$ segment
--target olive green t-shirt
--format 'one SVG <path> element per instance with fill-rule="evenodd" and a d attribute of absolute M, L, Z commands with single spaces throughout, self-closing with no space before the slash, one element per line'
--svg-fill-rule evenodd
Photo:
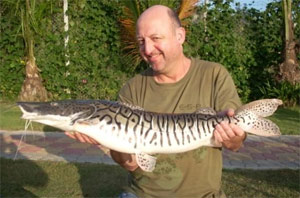
<path fill-rule="evenodd" d="M 156 82 L 153 77 L 153 72 L 151 68 L 129 80 L 125 86 L 120 90 L 119 97 L 120 101 L 135 105 L 143 108 L 148 111 L 163 113 L 191 113 L 202 107 L 210 107 L 218 111 L 225 110 L 229 108 L 235 109 L 241 104 L 235 86 L 231 77 L 225 68 L 219 64 L 196 59 L 192 59 L 191 66 L 187 74 L 179 81 L 175 83 L 167 83 L 161 84 Z M 222 157 L 222 152 L 220 148 L 202 147 L 188 152 L 176 154 L 162 154 L 156 155 L 157 159 L 156 167 L 153 172 L 144 172 L 139 168 L 135 171 L 130 173 L 130 182 L 128 191 L 130 191 L 141 197 L 160 197 L 220 197 L 224 195 L 221 189 Z"/>

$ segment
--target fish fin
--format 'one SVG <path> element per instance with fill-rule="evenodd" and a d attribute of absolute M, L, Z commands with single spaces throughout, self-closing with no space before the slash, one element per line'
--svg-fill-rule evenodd
<path fill-rule="evenodd" d="M 279 127 L 273 122 L 270 120 L 263 118 L 257 118 L 254 123 L 250 130 L 248 132 L 256 135 L 265 136 L 277 136 L 281 135 Z"/>
<path fill-rule="evenodd" d="M 278 106 L 283 104 L 281 100 L 277 99 L 261 99 L 263 100 L 259 100 L 251 102 L 242 106 L 235 111 L 236 116 L 237 115 L 243 112 L 247 111 L 247 112 L 251 111 L 252 112 L 259 117 L 267 117 L 271 115 L 276 111 Z"/>
<path fill-rule="evenodd" d="M 270 120 L 257 116 L 254 112 L 248 111 L 249 112 L 244 111 L 244 112 L 238 114 L 236 117 L 239 120 L 245 120 L 242 122 L 240 121 L 238 124 L 243 130 L 249 133 L 250 133 L 261 136 L 277 136 L 281 134 L 278 126 Z"/>
<path fill-rule="evenodd" d="M 142 170 L 148 172 L 152 172 L 154 170 L 156 162 L 156 157 L 149 155 L 145 153 L 136 153 L 136 159 L 137 163 Z"/>
<path fill-rule="evenodd" d="M 236 110 L 235 115 L 235 117 L 239 120 L 244 120 L 238 124 L 244 131 L 261 136 L 275 136 L 280 135 L 280 130 L 278 126 L 270 120 L 262 118 L 272 115 L 276 110 L 278 106 L 282 104 L 282 101 L 278 99 L 264 99 L 260 100 L 254 101 L 243 106 Z"/>
<path fill-rule="evenodd" d="M 209 115 L 216 115 L 217 114 L 215 110 L 212 108 L 202 108 L 198 109 L 195 113 Z"/>

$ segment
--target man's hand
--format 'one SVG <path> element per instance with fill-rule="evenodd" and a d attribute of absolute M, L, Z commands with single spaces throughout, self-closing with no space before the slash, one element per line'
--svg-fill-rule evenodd
<path fill-rule="evenodd" d="M 99 142 L 92 138 L 88 136 L 78 132 L 65 132 L 65 134 L 71 138 L 79 141 L 83 143 L 87 143 L 95 145 L 99 147 L 106 155 L 111 156 L 110 149 L 109 149 L 106 147 L 100 144 Z"/>
<path fill-rule="evenodd" d="M 71 138 L 74 139 L 78 140 L 80 142 L 84 143 L 88 143 L 96 145 L 100 145 L 99 142 L 98 142 L 94 139 L 88 136 L 78 132 L 65 132 L 66 135 Z"/>
<path fill-rule="evenodd" d="M 112 159 L 124 168 L 130 171 L 133 171 L 137 169 L 138 167 L 136 160 L 135 155 L 131 154 L 123 153 L 111 150 L 99 144 L 99 142 L 92 138 L 88 136 L 81 133 L 75 132 L 65 132 L 65 134 L 71 138 L 72 138 L 84 143 L 88 143 L 96 145 L 106 154 L 112 157 Z"/>
<path fill-rule="evenodd" d="M 111 150 L 111 156 L 115 162 L 116 162 L 121 166 L 129 171 L 133 171 L 137 169 L 138 168 L 138 164 L 137 164 L 135 155 L 133 154 L 122 153 L 115 151 Z"/>
<path fill-rule="evenodd" d="M 229 124 L 229 123 L 223 121 L 215 127 L 214 133 L 214 137 L 217 142 L 222 143 L 223 146 L 228 149 L 233 151 L 237 151 L 242 145 L 242 144 L 246 137 L 246 133 L 239 127 L 236 125 L 232 123 Z M 220 115 L 227 115 L 231 117 L 234 116 L 234 110 L 232 109 L 230 109 L 226 111 L 220 113 Z"/>

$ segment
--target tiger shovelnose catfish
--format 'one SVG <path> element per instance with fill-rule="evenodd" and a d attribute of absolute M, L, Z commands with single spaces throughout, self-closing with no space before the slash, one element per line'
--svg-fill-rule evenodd
<path fill-rule="evenodd" d="M 213 134 L 215 126 L 222 121 L 226 121 L 237 125 L 245 131 L 249 133 L 261 136 L 275 136 L 280 135 L 280 131 L 277 125 L 271 121 L 263 118 L 272 115 L 276 110 L 278 106 L 282 104 L 282 101 L 277 99 L 265 99 L 252 102 L 242 106 L 235 111 L 235 115 L 232 117 L 218 115 L 212 108 L 202 108 L 193 113 L 173 114 L 168 114 L 148 112 L 139 107 L 121 103 L 103 100 L 69 100 L 53 102 L 19 102 L 17 103 L 23 113 L 22 118 L 28 120 L 41 123 L 67 131 L 76 131 L 82 133 L 91 137 L 107 148 L 121 152 L 126 153 L 136 154 L 137 164 L 145 171 L 153 171 L 157 159 L 150 154 L 163 153 L 176 153 L 185 152 L 203 146 L 221 147 L 214 141 Z"/>

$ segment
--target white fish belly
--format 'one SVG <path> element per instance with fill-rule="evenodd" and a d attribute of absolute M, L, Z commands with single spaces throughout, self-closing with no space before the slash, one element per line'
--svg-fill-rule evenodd
<path fill-rule="evenodd" d="M 83 125 L 79 124 L 75 126 L 76 131 L 82 133 L 91 137 L 97 141 L 102 145 L 110 149 L 121 152 L 126 153 L 135 153 L 136 151 L 133 144 L 128 141 L 127 136 L 123 135 L 126 133 L 119 131 L 113 128 L 115 126 L 109 125 L 104 125 L 100 123 L 99 123 L 95 125 Z"/>
<path fill-rule="evenodd" d="M 121 125 L 119 129 L 116 125 L 109 125 L 105 122 L 100 122 L 96 124 L 75 124 L 76 131 L 80 132 L 87 135 L 91 137 L 97 141 L 102 145 L 110 149 L 121 152 L 126 153 L 137 153 L 141 152 L 149 154 L 162 153 L 179 153 L 184 152 L 195 149 L 201 146 L 216 146 L 212 139 L 212 134 L 206 135 L 202 139 L 196 138 L 197 139 L 187 138 L 188 133 L 169 133 L 168 136 L 166 132 L 161 133 L 152 131 L 140 133 L 141 130 L 139 126 L 136 130 L 136 132 L 131 129 L 125 132 L 124 126 Z"/>

